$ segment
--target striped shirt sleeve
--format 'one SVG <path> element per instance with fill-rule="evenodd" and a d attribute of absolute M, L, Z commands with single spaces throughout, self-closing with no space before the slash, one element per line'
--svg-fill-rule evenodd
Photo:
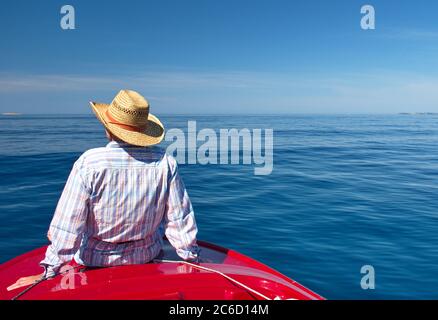
<path fill-rule="evenodd" d="M 176 250 L 176 252 L 183 260 L 196 260 L 198 256 L 198 247 L 196 243 L 197 227 L 191 202 L 183 182 L 179 173 L 176 161 L 173 157 L 169 156 L 169 169 L 170 167 L 169 190 L 168 197 L 165 209 L 164 219 L 165 223 L 165 233 L 168 240 Z"/>
<path fill-rule="evenodd" d="M 57 206 L 49 230 L 53 242 L 48 246 L 44 260 L 39 264 L 46 269 L 46 276 L 52 276 L 56 274 L 62 265 L 72 260 L 76 252 L 79 248 L 82 239 L 82 235 L 85 229 L 88 211 L 89 192 L 86 187 L 82 174 L 77 162 L 76 162 L 69 176 Z"/>

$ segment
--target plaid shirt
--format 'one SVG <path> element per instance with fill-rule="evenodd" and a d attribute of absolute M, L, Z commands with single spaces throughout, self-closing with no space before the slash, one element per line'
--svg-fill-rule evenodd
<path fill-rule="evenodd" d="M 52 241 L 41 264 L 49 276 L 55 274 L 63 264 L 75 258 L 76 262 L 89 266 L 108 266 L 145 263 L 155 258 L 161 249 L 164 233 L 179 256 L 186 260 L 197 259 L 197 248 L 196 241 L 197 227 L 191 203 L 178 171 L 176 160 L 162 149 L 157 147 L 140 148 L 112 141 L 105 147 L 88 150 L 75 163 L 62 193 L 49 229 Z"/>

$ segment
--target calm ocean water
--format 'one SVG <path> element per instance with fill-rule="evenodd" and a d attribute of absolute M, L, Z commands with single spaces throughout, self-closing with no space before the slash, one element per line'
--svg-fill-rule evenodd
<path fill-rule="evenodd" d="M 290 116 L 192 116 L 160 117 L 167 128 L 187 128 L 187 120 L 196 120 L 198 128 L 274 128 L 274 169 L 270 176 L 255 176 L 251 165 L 181 165 L 180 169 L 192 200 L 200 229 L 199 238 L 237 250 L 263 262 L 328 298 L 364 299 L 398 298 L 438 298 L 438 115 L 294 115 Z M 102 127 L 93 116 L 0 116 L 0 263 L 46 243 L 46 232 L 59 196 L 73 163 L 84 150 L 106 144 Z M 376 290 L 363 290 L 360 285 L 362 265 L 373 265 L 376 273 Z"/>

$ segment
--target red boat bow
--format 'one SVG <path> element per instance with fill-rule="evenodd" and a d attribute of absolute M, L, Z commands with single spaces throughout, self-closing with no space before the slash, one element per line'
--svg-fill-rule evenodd
<path fill-rule="evenodd" d="M 29 289 L 25 287 L 7 291 L 8 287 L 21 277 L 37 274 L 43 269 L 38 265 L 44 255 L 46 247 L 37 249 L 17 257 L 5 263 L 0 266 L 0 299 L 32 299 L 36 300 L 47 299 L 61 300 L 68 299 L 159 299 L 214 300 L 269 299 L 293 299 L 318 300 L 323 298 L 305 287 L 263 264 L 235 251 L 227 249 L 202 241 L 198 241 L 201 251 L 201 263 L 192 265 L 179 260 L 170 244 L 166 240 L 162 253 L 154 262 L 140 265 L 119 266 L 107 268 L 89 268 L 71 263 L 63 268 L 63 273 L 53 278 L 40 282 Z"/>

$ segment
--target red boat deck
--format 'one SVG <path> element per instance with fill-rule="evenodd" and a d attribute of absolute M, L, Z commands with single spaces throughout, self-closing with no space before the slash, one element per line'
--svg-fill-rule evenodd
<path fill-rule="evenodd" d="M 19 299 L 52 299 L 56 300 L 73 299 L 146 299 L 221 300 L 260 299 L 266 298 L 273 299 L 323 299 L 319 295 L 263 264 L 235 251 L 226 249 L 203 241 L 197 241 L 201 248 L 201 262 L 198 267 L 182 263 L 163 262 L 157 260 L 179 260 L 170 244 L 166 241 L 162 252 L 155 262 L 140 265 L 120 266 L 105 268 L 90 268 L 78 266 L 73 263 L 64 268 L 65 273 L 41 282 L 20 296 Z M 5 263 L 0 266 L 0 299 L 12 299 L 27 288 L 25 286 L 8 292 L 7 287 L 14 283 L 19 277 L 38 274 L 43 270 L 38 264 L 42 259 L 47 248 L 43 247 L 17 257 Z M 210 271 L 200 268 L 208 268 L 222 273 L 226 276 Z"/>

